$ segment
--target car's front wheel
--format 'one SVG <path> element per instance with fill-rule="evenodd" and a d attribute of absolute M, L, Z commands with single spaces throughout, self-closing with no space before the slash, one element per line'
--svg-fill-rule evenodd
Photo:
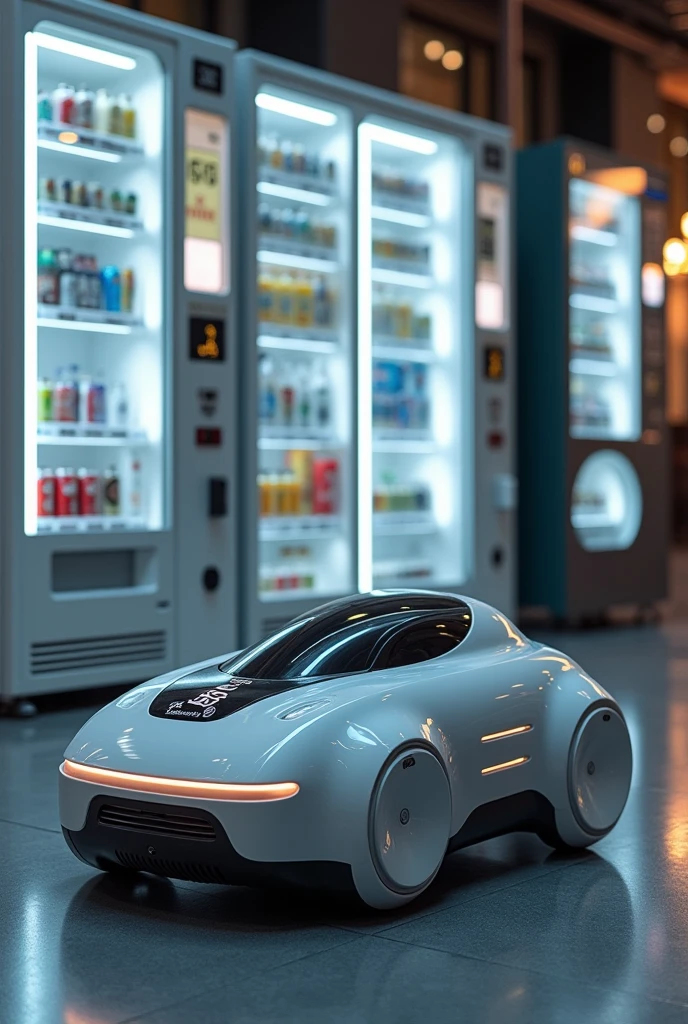
<path fill-rule="evenodd" d="M 445 768 L 437 754 L 424 746 L 407 746 L 396 751 L 389 757 L 378 776 L 371 798 L 369 816 L 369 845 L 371 858 L 379 880 L 397 905 L 415 897 L 429 885 L 439 869 L 446 853 L 451 823 L 451 791 Z M 388 900 L 363 897 L 377 906 L 389 905 Z"/>

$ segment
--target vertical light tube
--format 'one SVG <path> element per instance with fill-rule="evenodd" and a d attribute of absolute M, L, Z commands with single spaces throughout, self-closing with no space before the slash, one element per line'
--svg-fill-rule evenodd
<path fill-rule="evenodd" d="M 24 522 L 26 535 L 35 535 L 37 531 L 37 509 L 36 486 L 37 458 L 37 221 L 37 92 L 37 49 L 34 35 L 29 31 L 25 37 L 24 124 L 24 387 Z"/>
<path fill-rule="evenodd" d="M 358 379 L 358 586 L 360 592 L 371 591 L 373 579 L 373 534 L 372 511 L 373 492 L 372 411 L 372 285 L 371 281 L 372 257 L 371 209 L 372 203 L 372 126 L 362 122 L 358 130 Z"/>

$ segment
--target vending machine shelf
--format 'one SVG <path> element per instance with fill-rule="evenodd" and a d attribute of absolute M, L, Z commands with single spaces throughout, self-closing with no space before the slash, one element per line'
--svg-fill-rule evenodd
<path fill-rule="evenodd" d="M 418 272 L 409 270 L 407 265 L 400 265 L 395 263 L 394 265 L 376 266 L 371 269 L 371 280 L 376 283 L 395 285 L 412 288 L 431 288 L 433 284 L 433 279 L 427 272 L 427 267 L 423 266 Z"/>
<path fill-rule="evenodd" d="M 134 216 L 121 212 L 52 201 L 39 202 L 37 221 L 40 225 L 123 238 L 130 238 L 143 229 L 143 222 Z"/>
<path fill-rule="evenodd" d="M 326 430 L 320 432 L 315 428 L 311 428 L 300 431 L 296 428 L 275 426 L 271 427 L 265 426 L 261 428 L 261 435 L 258 440 L 258 447 L 265 449 L 279 450 L 298 449 L 326 449 L 331 450 L 340 446 L 332 434 Z"/>
<path fill-rule="evenodd" d="M 104 160 L 108 162 L 118 162 L 127 157 L 141 157 L 144 153 L 143 146 L 135 140 L 126 137 L 107 134 L 69 124 L 63 124 L 55 122 L 41 122 L 38 126 L 38 146 L 79 157 L 87 157 Z"/>
<path fill-rule="evenodd" d="M 63 445 L 86 446 L 92 445 L 113 446 L 143 446 L 150 443 L 145 432 L 101 425 L 81 425 L 66 423 L 44 423 L 38 425 L 37 440 L 38 445 Z"/>
<path fill-rule="evenodd" d="M 262 194 L 304 202 L 308 202 L 318 205 L 328 205 L 337 195 L 337 189 L 335 183 L 324 180 L 319 176 L 315 176 L 270 168 L 262 167 L 260 171 L 260 178 L 256 186 L 257 191 Z"/>
<path fill-rule="evenodd" d="M 576 240 L 609 247 L 615 246 L 618 242 L 618 235 L 614 232 L 596 228 L 583 224 L 573 224 L 570 230 L 571 238 Z"/>
<path fill-rule="evenodd" d="M 321 263 L 326 266 L 325 272 L 329 272 L 331 268 L 336 268 L 336 247 L 315 244 L 271 234 L 263 234 L 259 240 L 260 249 L 256 257 L 262 262 L 269 262 L 279 265 L 302 267 L 306 269 L 323 269 Z M 283 256 L 292 257 L 300 262 L 294 264 L 283 261 Z M 311 268 L 309 263 L 313 260 L 319 265 Z"/>
<path fill-rule="evenodd" d="M 401 536 L 415 534 L 431 534 L 437 531 L 437 524 L 431 512 L 415 510 L 417 511 L 387 512 L 375 512 L 373 518 L 373 526 L 375 534 L 379 536 Z"/>
<path fill-rule="evenodd" d="M 429 344 L 425 347 L 418 347 L 419 340 L 411 338 L 406 339 L 400 338 L 380 338 L 374 337 L 372 353 L 374 358 L 397 360 L 408 360 L 418 362 L 433 362 L 436 358 L 436 354 Z"/>
<path fill-rule="evenodd" d="M 292 327 L 275 324 L 270 324 L 268 333 L 260 333 L 257 338 L 257 345 L 261 348 L 313 353 L 331 354 L 337 351 L 339 347 L 339 335 L 337 331 L 329 329 Z"/>
<path fill-rule="evenodd" d="M 100 309 L 83 308 L 44 304 L 38 303 L 37 308 L 37 326 L 44 327 L 79 330 L 108 333 L 129 333 L 134 328 L 143 326 L 143 320 L 135 314 L 126 312 L 116 312 Z"/>
<path fill-rule="evenodd" d="M 37 534 L 95 533 L 135 531 L 142 532 L 148 530 L 148 526 L 142 518 L 136 517 L 100 515 L 92 516 L 83 516 L 38 517 Z"/>
<path fill-rule="evenodd" d="M 320 515 L 311 514 L 296 516 L 272 516 L 262 518 L 260 522 L 259 535 L 261 540 L 265 541 L 308 540 L 329 539 L 341 532 L 341 517 L 332 514 Z"/>

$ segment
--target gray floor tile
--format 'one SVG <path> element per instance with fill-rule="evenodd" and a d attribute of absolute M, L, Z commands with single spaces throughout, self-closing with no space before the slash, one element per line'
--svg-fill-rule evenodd
<path fill-rule="evenodd" d="M 209 1024 L 418 1024 L 426 1020 L 439 1024 L 576 1024 L 583 1022 L 598 1024 L 687 1024 L 688 1008 L 649 1000 L 621 992 L 590 987 L 584 980 L 564 982 L 517 968 L 499 966 L 376 938 L 361 938 L 343 947 L 305 959 L 206 993 L 191 1002 L 167 1007 L 140 1019 L 136 1024 L 187 1024 L 193 1020 Z"/>
<path fill-rule="evenodd" d="M 100 874 L 79 863 L 69 852 L 62 837 L 21 825 L 0 824 L 0 935 L 4 936 L 0 968 L 0 1021 L 16 1024 L 50 1024 L 92 1021 L 113 1023 L 160 1006 L 164 1000 L 181 1001 L 221 983 L 232 983 L 260 964 L 265 969 L 350 941 L 352 934 L 317 922 L 314 914 L 295 915 L 294 905 L 247 899 L 244 890 L 229 890 L 223 900 L 199 887 L 192 891 L 146 875 L 132 881 Z"/>

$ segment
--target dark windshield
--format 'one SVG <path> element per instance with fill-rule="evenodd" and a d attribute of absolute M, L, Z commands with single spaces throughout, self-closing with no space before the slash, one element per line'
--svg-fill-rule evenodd
<path fill-rule="evenodd" d="M 236 677 L 251 679 L 292 680 L 296 682 L 312 682 L 316 678 L 369 671 L 373 666 L 376 656 L 387 640 L 406 624 L 427 617 L 429 611 L 443 609 L 468 613 L 468 607 L 456 597 L 419 592 L 397 594 L 381 592 L 334 602 L 296 620 L 221 666 L 222 671 Z"/>

